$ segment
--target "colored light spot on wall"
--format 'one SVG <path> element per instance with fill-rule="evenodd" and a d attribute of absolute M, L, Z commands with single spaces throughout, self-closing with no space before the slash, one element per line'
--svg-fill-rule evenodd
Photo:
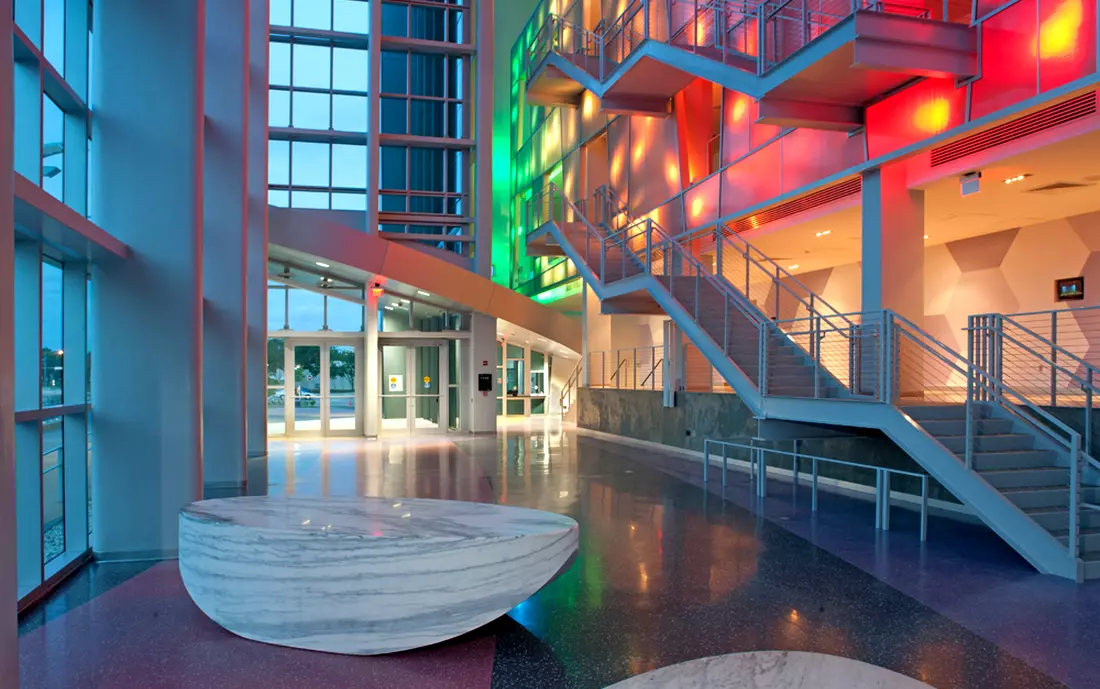
<path fill-rule="evenodd" d="M 591 117 L 594 112 L 594 107 L 595 97 L 590 93 L 592 92 L 585 91 L 582 98 L 583 100 L 582 109 L 583 115 L 586 119 Z"/>
<path fill-rule="evenodd" d="M 949 125 L 951 112 L 951 104 L 945 97 L 937 97 L 921 104 L 915 112 L 913 121 L 916 128 L 924 133 L 933 134 L 945 131 Z"/>
<path fill-rule="evenodd" d="M 679 170 L 675 163 L 669 163 L 666 168 L 666 173 L 667 179 L 670 184 L 678 184 Z"/>
<path fill-rule="evenodd" d="M 702 214 L 704 203 L 702 197 L 696 197 L 691 203 L 690 209 L 693 220 L 697 218 Z"/>
<path fill-rule="evenodd" d="M 730 110 L 730 125 L 735 124 L 742 121 L 748 111 L 748 98 L 744 96 L 740 96 L 735 99 Z"/>
<path fill-rule="evenodd" d="M 1059 59 L 1068 57 L 1078 50 L 1078 39 L 1083 21 L 1083 11 L 1082 0 L 1065 0 L 1046 20 L 1042 22 L 1039 29 L 1038 54 L 1041 59 Z"/>
<path fill-rule="evenodd" d="M 695 40 L 697 46 L 707 46 L 707 28 L 706 24 L 698 19 L 696 19 L 695 26 Z"/>

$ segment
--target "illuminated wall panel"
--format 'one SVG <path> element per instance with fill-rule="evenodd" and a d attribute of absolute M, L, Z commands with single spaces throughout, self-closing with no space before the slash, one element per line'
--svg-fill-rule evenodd
<path fill-rule="evenodd" d="M 689 230 L 717 221 L 719 209 L 719 187 L 721 180 L 721 174 L 716 174 L 686 192 L 684 204 L 686 215 L 686 223 Z"/>
<path fill-rule="evenodd" d="M 727 165 L 748 153 L 750 149 L 750 139 L 749 132 L 752 112 L 754 108 L 753 99 L 735 91 L 725 90 L 723 96 L 723 119 L 721 164 Z"/>
<path fill-rule="evenodd" d="M 1094 0 L 1042 0 L 1040 7 L 1038 41 L 1032 52 L 1038 54 L 1039 61 L 1040 91 L 1052 89 L 1096 71 L 1096 6 Z"/>
<path fill-rule="evenodd" d="M 866 125 L 868 152 L 871 159 L 943 132 L 964 122 L 965 116 L 966 88 L 955 88 L 953 78 L 940 79 L 927 79 L 884 100 L 866 109 Z"/>
<path fill-rule="evenodd" d="M 608 145 L 610 157 L 609 180 L 610 185 L 622 198 L 625 202 L 631 203 L 628 195 L 629 149 L 629 118 L 621 117 L 610 123 L 608 130 Z"/>
<path fill-rule="evenodd" d="M 773 144 L 754 153 L 721 173 L 721 214 L 725 215 L 737 212 L 747 207 L 764 201 L 780 194 L 782 190 L 779 172 L 781 161 L 780 146 Z"/>
<path fill-rule="evenodd" d="M 1037 92 L 1036 66 L 1037 36 L 1036 26 L 1037 8 L 1036 0 L 1022 0 L 983 22 L 981 30 L 981 77 L 972 86 L 971 118 L 978 118 L 1032 96 Z"/>
<path fill-rule="evenodd" d="M 859 137 L 851 137 L 846 133 L 804 129 L 799 129 L 780 139 L 778 143 L 781 149 L 781 179 L 783 192 L 788 192 L 814 182 L 824 177 L 861 162 L 863 158 L 862 141 Z"/>

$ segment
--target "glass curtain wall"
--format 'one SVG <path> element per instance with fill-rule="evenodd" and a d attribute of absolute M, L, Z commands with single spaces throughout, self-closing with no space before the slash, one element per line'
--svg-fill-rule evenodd
<path fill-rule="evenodd" d="M 31 600 L 38 589 L 89 552 L 92 508 L 88 480 L 91 457 L 89 431 L 91 355 L 87 345 L 88 268 L 86 262 L 74 260 L 38 242 L 16 236 L 14 275 L 0 277 L 14 282 L 16 304 L 14 330 L 15 360 L 15 424 L 18 593 L 22 606 Z M 15 171 L 81 215 L 87 215 L 89 112 L 90 5 L 89 0 L 14 0 L 14 18 L 19 30 L 15 36 L 14 123 Z"/>
<path fill-rule="evenodd" d="M 272 205 L 302 208 L 367 211 L 367 199 L 377 199 L 378 227 L 372 228 L 393 238 L 415 241 L 465 256 L 473 256 L 471 184 L 474 145 L 470 138 L 469 112 L 471 51 L 469 27 L 470 0 L 397 0 L 380 3 L 381 26 L 370 27 L 370 4 L 365 0 L 272 0 L 271 5 L 270 88 L 269 201 Z M 378 146 L 379 165 L 378 180 L 368 179 L 369 146 Z M 369 84 L 370 64 L 379 60 L 380 83 Z M 377 112 L 379 132 L 367 132 L 372 108 Z"/>

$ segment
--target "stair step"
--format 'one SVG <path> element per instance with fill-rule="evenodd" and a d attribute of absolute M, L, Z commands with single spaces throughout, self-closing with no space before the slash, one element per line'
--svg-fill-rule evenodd
<path fill-rule="evenodd" d="M 1019 468 L 996 470 L 978 471 L 982 478 L 993 487 L 1001 490 L 1019 487 L 1042 485 L 1068 485 L 1069 477 L 1068 469 L 1053 467 L 1044 467 L 1042 468 Z"/>
<path fill-rule="evenodd" d="M 920 425 L 930 434 L 936 437 L 963 435 L 966 433 L 966 420 L 942 419 L 931 419 L 919 421 Z M 975 432 L 982 435 L 1003 435 L 1011 433 L 1014 425 L 1013 421 L 1008 419 L 974 419 L 972 422 Z"/>
<path fill-rule="evenodd" d="M 1082 554 L 1089 554 L 1095 556 L 1100 556 L 1100 528 L 1082 528 L 1079 532 L 1079 541 Z M 1049 532 L 1064 545 L 1068 545 L 1069 539 L 1069 533 L 1068 529 L 1057 529 Z"/>
<path fill-rule="evenodd" d="M 1062 508 L 1023 508 L 1024 512 L 1038 524 L 1048 531 L 1053 532 L 1059 530 L 1069 530 L 1069 513 L 1068 508 Z M 1085 510 L 1081 511 L 1081 529 L 1093 529 L 1100 528 L 1100 511 Z"/>
<path fill-rule="evenodd" d="M 965 420 L 966 410 L 965 405 L 959 404 L 955 405 L 947 404 L 939 405 L 902 405 L 902 410 L 912 418 L 919 421 L 923 424 L 926 421 Z M 982 405 L 975 405 L 972 409 L 973 418 L 988 418 L 991 413 L 989 407 Z"/>
<path fill-rule="evenodd" d="M 1057 485 L 1008 488 L 999 491 L 1020 509 L 1041 508 L 1067 508 L 1069 503 L 1069 490 L 1067 485 Z"/>
<path fill-rule="evenodd" d="M 1047 450 L 1033 450 L 996 451 L 992 452 L 976 452 L 972 453 L 973 468 L 977 471 L 1016 469 L 1057 468 L 1057 458 L 1054 452 Z M 965 459 L 964 454 L 956 452 L 956 456 Z"/>
<path fill-rule="evenodd" d="M 973 449 L 977 451 L 999 451 L 1028 450 L 1034 448 L 1034 437 L 1026 434 L 988 434 L 975 436 L 973 440 Z M 952 452 L 961 453 L 965 452 L 966 444 L 966 436 L 960 435 L 940 436 L 936 438 Z"/>

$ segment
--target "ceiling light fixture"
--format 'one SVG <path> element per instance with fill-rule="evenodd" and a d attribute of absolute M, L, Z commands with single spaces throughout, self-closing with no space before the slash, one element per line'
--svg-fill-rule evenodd
<path fill-rule="evenodd" d="M 831 230 L 827 230 L 819 232 L 818 232 L 814 235 L 819 238 L 825 236 L 826 236 L 831 234 Z"/>
<path fill-rule="evenodd" d="M 799 264 L 793 264 L 788 267 L 788 270 L 795 270 L 799 268 L 800 267 Z"/>
<path fill-rule="evenodd" d="M 929 239 L 929 235 L 925 235 L 922 237 L 926 240 Z"/>
<path fill-rule="evenodd" d="M 417 293 L 421 296 L 430 296 L 430 293 L 427 292 L 419 289 Z"/>
<path fill-rule="evenodd" d="M 1022 181 L 1032 175 L 1028 174 L 1020 174 L 1013 177 L 1008 178 L 1004 180 L 1004 184 L 1010 184 Z"/>
<path fill-rule="evenodd" d="M 319 261 L 315 262 L 317 266 L 324 268 L 329 268 L 330 266 L 329 264 L 322 262 Z"/>
<path fill-rule="evenodd" d="M 391 305 L 387 305 L 383 308 L 386 310 L 393 311 L 394 309 L 395 308 Z"/>

